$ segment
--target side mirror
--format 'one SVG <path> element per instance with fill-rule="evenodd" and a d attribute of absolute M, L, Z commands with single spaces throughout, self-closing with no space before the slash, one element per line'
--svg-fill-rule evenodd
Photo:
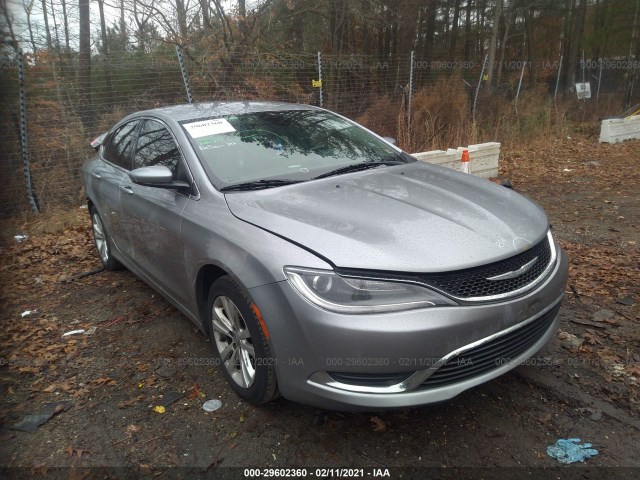
<path fill-rule="evenodd" d="M 91 142 L 91 147 L 98 151 L 100 147 L 103 143 L 108 133 L 107 131 L 96 138 Z"/>
<path fill-rule="evenodd" d="M 160 165 L 143 167 L 132 170 L 128 173 L 131 180 L 137 184 L 146 186 L 164 188 L 187 188 L 191 186 L 187 183 L 182 181 L 174 181 L 172 172 L 168 167 Z"/>
<path fill-rule="evenodd" d="M 382 137 L 384 140 L 393 145 L 397 144 L 396 143 L 396 139 L 391 137 Z"/>

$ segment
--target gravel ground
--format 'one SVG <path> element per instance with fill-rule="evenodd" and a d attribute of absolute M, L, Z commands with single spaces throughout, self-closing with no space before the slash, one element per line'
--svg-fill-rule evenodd
<path fill-rule="evenodd" d="M 244 476 L 244 468 L 304 468 L 316 474 L 315 467 L 361 467 L 365 477 L 389 470 L 392 478 L 454 475 L 460 479 L 482 466 L 485 477 L 551 474 L 552 478 L 637 476 L 640 426 L 638 400 L 640 311 L 638 230 L 639 174 L 630 160 L 637 157 L 638 142 L 600 146 L 592 135 L 571 138 L 555 138 L 523 147 L 504 149 L 500 174 L 547 209 L 556 237 L 570 255 L 571 267 L 559 334 L 531 363 L 443 404 L 401 411 L 357 413 L 323 411 L 281 399 L 257 408 L 238 399 L 209 361 L 213 356 L 210 342 L 191 322 L 128 271 L 90 273 L 100 266 L 94 253 L 86 210 L 76 209 L 61 215 L 5 223 L 10 236 L 1 252 L 2 310 L 0 385 L 0 461 L 6 476 L 47 476 L 55 473 L 82 477 L 127 475 L 156 477 L 194 474 Z M 559 467 L 545 450 L 559 438 L 575 437 L 592 443 L 601 453 L 576 467 Z M 57 408 L 54 415 L 32 434 L 10 429 L 26 416 Z M 208 414 L 201 407 L 205 399 L 221 399 L 223 408 Z M 126 467 L 121 471 L 89 470 L 85 467 Z M 152 409 L 180 395 L 160 414 Z M 30 238 L 16 245 L 14 233 L 27 233 Z M 63 332 L 82 328 L 87 333 L 62 337 Z M 429 467 L 465 467 L 461 470 L 423 470 Z M 397 467 L 419 468 L 414 473 Z"/>

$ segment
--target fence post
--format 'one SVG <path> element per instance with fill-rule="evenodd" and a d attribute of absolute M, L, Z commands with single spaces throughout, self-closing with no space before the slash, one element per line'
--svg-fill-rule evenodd
<path fill-rule="evenodd" d="M 472 117 L 474 124 L 475 122 L 476 108 L 477 104 L 477 100 L 481 86 L 487 61 L 488 56 L 486 53 L 485 55 L 480 75 L 475 94 L 473 101 Z"/>
<path fill-rule="evenodd" d="M 323 95 L 322 74 L 322 70 L 321 53 L 319 50 L 317 53 L 318 72 L 319 88 L 319 105 L 322 109 L 323 105 Z"/>
<path fill-rule="evenodd" d="M 601 82 L 602 74 L 602 72 L 603 64 L 601 56 L 599 59 L 599 70 L 598 81 L 596 97 L 596 101 L 598 102 L 599 98 Z"/>
<path fill-rule="evenodd" d="M 554 93 L 554 104 L 556 103 L 556 99 L 561 75 L 563 60 L 563 55 L 561 55 L 560 58 L 558 67 L 558 71 L 557 75 L 555 88 Z"/>
<path fill-rule="evenodd" d="M 39 211 L 34 195 L 31 177 L 28 147 L 28 142 L 26 116 L 26 102 L 25 81 L 23 55 L 22 49 L 18 47 L 18 64 L 19 86 L 20 120 L 20 127 L 21 147 L 23 163 L 23 168 L 26 184 L 27 194 L 29 203 L 33 212 L 38 213 Z"/>
<path fill-rule="evenodd" d="M 522 67 L 517 90 L 515 101 L 515 113 L 517 116 L 517 112 L 519 95 L 521 88 L 525 67 L 528 62 L 524 60 Z"/>
<path fill-rule="evenodd" d="M 188 102 L 189 104 L 193 103 L 193 99 L 190 87 L 189 82 L 188 76 L 185 68 L 183 58 L 182 51 L 179 45 L 176 45 L 175 48 L 178 59 L 181 72 L 186 93 Z"/>
<path fill-rule="evenodd" d="M 413 83 L 414 67 L 414 63 L 415 51 L 411 50 L 410 64 L 409 87 L 408 97 L 407 112 L 407 129 L 408 141 L 410 144 L 411 136 L 411 107 L 413 91 Z"/>

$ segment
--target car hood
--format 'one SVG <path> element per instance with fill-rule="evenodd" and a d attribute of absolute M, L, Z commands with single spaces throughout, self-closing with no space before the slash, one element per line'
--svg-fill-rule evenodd
<path fill-rule="evenodd" d="M 546 234 L 548 227 L 546 215 L 537 204 L 508 189 L 485 180 L 441 167 L 418 162 L 400 166 L 386 167 L 276 188 L 255 191 L 227 193 L 226 199 L 231 212 L 238 218 L 285 238 L 314 252 L 337 267 L 404 272 L 440 272 L 474 267 L 512 256 L 539 242 Z"/>

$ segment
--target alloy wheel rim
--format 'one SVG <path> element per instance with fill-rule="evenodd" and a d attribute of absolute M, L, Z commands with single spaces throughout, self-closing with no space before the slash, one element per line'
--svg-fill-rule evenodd
<path fill-rule="evenodd" d="M 213 338 L 223 363 L 229 374 L 236 384 L 243 388 L 250 388 L 255 380 L 256 371 L 255 350 L 245 321 L 240 311 L 233 301 L 228 296 L 217 296 L 213 303 L 211 319 Z"/>
<path fill-rule="evenodd" d="M 101 221 L 97 213 L 94 213 L 92 217 L 92 224 L 95 242 L 99 255 L 101 259 L 104 263 L 107 263 L 109 259 L 109 255 L 106 237 Z"/>

